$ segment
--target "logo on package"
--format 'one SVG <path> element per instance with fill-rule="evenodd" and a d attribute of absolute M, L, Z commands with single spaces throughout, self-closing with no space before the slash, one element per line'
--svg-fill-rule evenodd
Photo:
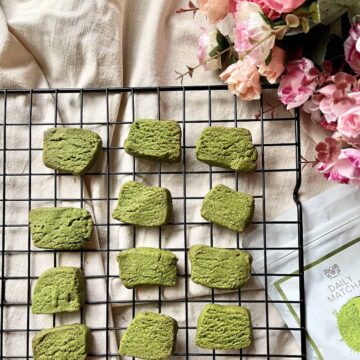
<path fill-rule="evenodd" d="M 324 274 L 330 279 L 334 279 L 341 275 L 341 271 L 339 265 L 335 264 L 334 265 L 324 270 Z"/>

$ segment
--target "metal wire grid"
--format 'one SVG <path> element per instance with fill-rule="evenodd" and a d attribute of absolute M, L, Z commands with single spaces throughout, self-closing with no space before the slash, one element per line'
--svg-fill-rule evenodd
<path fill-rule="evenodd" d="M 84 265 L 84 254 L 95 251 L 104 254 L 106 259 L 105 276 L 86 276 L 87 279 L 102 278 L 106 281 L 106 301 L 91 302 L 87 301 L 85 306 L 92 304 L 106 304 L 106 327 L 91 328 L 92 333 L 99 331 L 106 331 L 105 353 L 90 353 L 93 358 L 117 358 L 118 354 L 109 350 L 109 332 L 124 330 L 127 326 L 111 326 L 109 322 L 110 305 L 122 304 L 122 301 L 111 301 L 109 294 L 109 283 L 111 278 L 116 276 L 110 274 L 110 253 L 122 250 L 110 248 L 110 233 L 113 226 L 129 226 L 133 228 L 132 244 L 135 248 L 137 244 L 137 231 L 134 226 L 125 224 L 114 224 L 110 223 L 111 201 L 116 199 L 111 198 L 109 189 L 111 177 L 129 175 L 135 180 L 138 175 L 151 175 L 156 176 L 161 187 L 163 174 L 173 174 L 182 175 L 183 187 L 183 197 L 173 198 L 183 203 L 184 221 L 170 223 L 169 226 L 183 226 L 183 247 L 168 249 L 172 251 L 183 251 L 186 260 L 189 247 L 188 243 L 187 228 L 191 225 L 203 226 L 206 222 L 187 222 L 187 201 L 196 199 L 201 201 L 202 197 L 188 197 L 187 192 L 187 175 L 209 174 L 209 188 L 212 188 L 214 174 L 234 174 L 236 187 L 238 189 L 239 173 L 210 167 L 207 171 L 187 170 L 186 150 L 195 148 L 187 145 L 186 123 L 188 125 L 186 95 L 195 92 L 208 92 L 208 120 L 191 120 L 191 123 L 206 123 L 210 125 L 232 124 L 236 127 L 243 122 L 259 122 L 261 129 L 261 143 L 256 145 L 259 150 L 261 167 L 257 172 L 261 174 L 261 194 L 254 196 L 262 205 L 262 220 L 252 222 L 263 227 L 263 247 L 251 248 L 246 249 L 262 251 L 264 256 L 264 274 L 253 274 L 265 278 L 265 295 L 268 288 L 268 276 L 286 276 L 290 274 L 273 274 L 268 272 L 267 251 L 297 250 L 298 254 L 299 275 L 299 299 L 295 301 L 274 301 L 265 296 L 265 300 L 243 299 L 241 289 L 236 300 L 221 300 L 221 303 L 234 303 L 239 304 L 256 303 L 265 304 L 265 326 L 254 329 L 266 331 L 266 352 L 262 354 L 239 351 L 237 357 L 241 359 L 245 357 L 253 357 L 270 359 L 277 358 L 306 358 L 304 274 L 302 210 L 298 195 L 301 184 L 301 159 L 299 114 L 285 118 L 267 119 L 264 114 L 264 100 L 261 99 L 261 119 L 238 119 L 238 111 L 236 97 L 234 100 L 233 119 L 212 120 L 212 96 L 214 92 L 226 90 L 224 86 L 189 86 L 183 87 L 80 89 L 44 89 L 22 90 L 0 90 L 3 102 L 3 117 L 1 125 L 3 134 L 3 144 L 1 152 L 3 162 L 1 178 L 2 183 L 1 268 L 0 359 L 31 359 L 31 339 L 34 333 L 41 329 L 33 329 L 30 325 L 31 299 L 31 284 L 37 277 L 31 276 L 31 257 L 33 253 L 48 252 L 53 253 L 53 265 L 57 266 L 57 253 L 62 252 L 36 249 L 31 249 L 31 235 L 28 229 L 28 250 L 6 250 L 6 235 L 5 230 L 9 227 L 28 227 L 27 223 L 12 225 L 6 223 L 6 214 L 8 203 L 24 199 L 7 199 L 7 189 L 6 176 L 27 177 L 29 181 L 27 202 L 29 211 L 34 201 L 52 201 L 55 207 L 59 201 L 79 201 L 82 208 L 85 201 L 106 201 L 107 219 L 106 223 L 95 223 L 95 227 L 106 227 L 106 248 L 96 249 L 86 249 L 78 252 L 82 269 Z M 106 170 L 102 172 L 89 172 L 86 176 L 102 175 L 106 177 L 107 197 L 88 198 L 84 197 L 84 175 L 80 180 L 80 195 L 62 200 L 57 193 L 57 184 L 59 177 L 71 176 L 53 171 L 54 185 L 54 199 L 37 199 L 32 196 L 31 178 L 35 175 L 31 168 L 32 152 L 42 150 L 32 147 L 32 134 L 33 98 L 34 94 L 52 94 L 55 102 L 54 121 L 41 124 L 49 127 L 60 126 L 57 119 L 59 94 L 80 94 L 80 120 L 70 124 L 83 128 L 83 117 L 84 95 L 98 94 L 106 97 L 106 122 L 91 123 L 106 126 L 106 136 L 103 151 L 106 155 Z M 182 95 L 182 118 L 179 122 L 182 126 L 183 164 L 182 171 L 164 171 L 160 163 L 157 171 L 136 172 L 136 161 L 134 157 L 131 172 L 111 172 L 110 161 L 113 151 L 124 151 L 123 147 L 110 147 L 110 126 L 120 124 L 109 118 L 109 96 L 113 94 L 129 94 L 132 111 L 132 119 L 121 124 L 131 124 L 135 119 L 135 98 L 137 94 L 153 93 L 157 98 L 157 119 L 161 118 L 160 109 L 161 93 L 176 92 Z M 298 209 L 296 221 L 278 222 L 266 220 L 266 179 L 268 174 L 273 172 L 292 172 L 296 178 L 296 185 L 294 189 L 294 200 Z M 269 321 L 269 305 L 275 303 L 296 304 L 300 306 L 300 326 L 289 330 L 299 331 L 301 335 L 301 353 L 297 354 L 272 353 L 270 345 L 270 331 L 284 331 L 285 329 L 272 326 Z M 209 299 L 197 299 L 188 297 L 189 273 L 187 261 L 184 261 L 184 273 L 178 276 L 185 279 L 185 293 L 183 299 L 167 300 L 163 299 L 160 287 L 157 300 L 140 300 L 136 298 L 136 289 L 132 293 L 132 314 L 134 318 L 137 305 L 153 302 L 161 313 L 163 304 L 169 302 L 185 305 L 185 325 L 179 327 L 184 333 L 185 351 L 173 354 L 178 358 L 218 358 L 235 355 L 222 352 L 205 350 L 193 354 L 189 349 L 191 340 L 190 331 L 197 328 L 189 325 L 189 303 L 208 303 Z M 29 147 L 25 149 L 7 147 L 7 128 L 12 125 L 7 120 L 7 109 L 8 97 L 27 95 L 30 100 L 29 104 L 28 122 L 15 125 L 28 126 Z M 268 246 L 266 228 L 270 224 L 290 224 L 294 224 L 298 229 L 298 246 L 288 248 Z M 296 168 L 267 169 L 264 154 L 267 146 L 294 146 L 296 153 Z M 286 121 L 294 124 L 295 142 L 274 144 L 266 144 L 264 125 L 268 121 Z M 5 328 L 4 309 L 9 306 L 26 307 L 26 328 Z M 27 280 L 27 302 L 8 302 L 6 296 L 6 283 L 10 280 Z M 7 276 L 6 259 L 15 253 L 27 253 L 27 276 Z M 12 160 L 8 155 L 8 151 L 27 151 L 29 169 L 27 173 L 8 173 L 5 165 Z M 4 338 L 8 334 L 18 332 L 26 334 L 26 353 L 7 355 Z M 160 227 L 158 237 L 158 247 L 162 248 L 162 231 Z M 211 224 L 210 229 L 210 245 L 213 245 L 214 230 Z M 215 291 L 212 289 L 210 302 L 217 302 Z M 241 247 L 238 233 L 236 239 L 237 248 Z M 86 322 L 83 310 L 80 317 L 81 322 Z M 48 176 L 48 173 L 36 173 L 37 176 Z M 53 315 L 53 327 L 56 323 L 56 315 Z M 265 89 L 273 88 L 267 85 Z"/>

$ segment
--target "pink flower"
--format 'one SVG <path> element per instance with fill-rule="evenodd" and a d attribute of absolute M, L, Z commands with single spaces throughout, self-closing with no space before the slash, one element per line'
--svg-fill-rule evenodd
<path fill-rule="evenodd" d="M 316 96 L 317 95 L 313 95 L 307 102 L 306 101 L 302 107 L 302 109 L 305 113 L 310 114 L 311 120 L 316 123 L 320 124 L 322 122 L 323 118 L 323 117 L 319 109 L 319 103 L 314 100 Z"/>
<path fill-rule="evenodd" d="M 236 0 L 198 0 L 200 11 L 207 17 L 210 24 L 214 24 L 219 22 L 226 17 L 226 15 L 230 12 L 234 13 L 236 10 Z"/>
<path fill-rule="evenodd" d="M 208 29 L 201 27 L 201 34 L 198 40 L 198 57 L 199 63 L 203 65 L 206 70 L 210 70 L 212 71 L 220 68 L 219 59 L 213 59 L 209 60 L 210 56 L 209 54 L 216 45 L 216 32 L 209 33 Z"/>
<path fill-rule="evenodd" d="M 347 40 L 346 40 L 344 45 L 345 49 L 345 58 L 348 63 L 353 70 L 358 74 L 360 73 L 360 22 L 356 22 L 358 23 L 355 23 L 350 31 L 350 35 Z"/>
<path fill-rule="evenodd" d="M 286 73 L 281 78 L 278 94 L 282 103 L 287 106 L 287 110 L 301 106 L 306 102 L 315 91 L 318 84 L 320 72 L 315 67 L 312 61 L 305 58 L 299 60 L 290 62 L 286 68 Z"/>
<path fill-rule="evenodd" d="M 349 109 L 349 110 L 339 117 L 338 124 L 338 132 L 342 135 L 343 139 L 347 141 L 349 144 L 356 145 L 360 145 L 360 106 L 356 106 Z"/>
<path fill-rule="evenodd" d="M 336 140 L 332 138 L 328 138 L 323 142 L 319 143 L 316 148 L 317 152 L 318 166 L 318 170 L 329 180 L 345 184 L 352 184 L 357 186 L 360 185 L 360 150 L 352 148 L 342 149 L 340 147 L 340 143 Z"/>
<path fill-rule="evenodd" d="M 327 172 L 323 172 L 325 179 L 326 177 L 329 181 L 333 181 L 342 184 L 349 184 L 350 182 L 350 178 L 348 177 L 353 169 L 352 165 L 351 164 L 348 160 L 344 159 L 342 160 L 338 160 L 338 162 Z M 319 171 L 322 172 L 320 169 L 319 167 Z"/>
<path fill-rule="evenodd" d="M 266 6 L 275 11 L 281 14 L 284 13 L 289 13 L 298 8 L 307 0 L 263 0 Z"/>
<path fill-rule="evenodd" d="M 268 57 L 275 44 L 275 40 L 276 36 L 271 26 L 263 19 L 261 8 L 255 3 L 240 1 L 237 6 L 235 34 L 235 49 L 239 54 L 240 60 L 247 59 L 256 65 L 262 64 Z"/>
<path fill-rule="evenodd" d="M 267 5 L 266 0 L 239 0 L 242 1 L 252 2 L 258 4 L 261 9 L 266 16 L 271 20 L 273 21 L 279 18 L 281 14 L 277 12 L 271 8 Z"/>
<path fill-rule="evenodd" d="M 344 158 L 348 159 L 351 162 L 354 167 L 360 169 L 360 150 L 352 148 L 342 149 L 342 156 L 341 154 L 340 158 Z"/>
<path fill-rule="evenodd" d="M 338 161 L 332 169 L 327 177 L 330 180 L 342 183 L 355 185 L 356 186 L 360 186 L 360 150 L 351 148 L 342 150 Z"/>
<path fill-rule="evenodd" d="M 360 105 L 360 95 L 356 78 L 348 74 L 340 72 L 330 78 L 325 86 L 319 89 L 317 93 L 312 96 L 311 100 L 304 105 L 304 111 L 313 113 L 320 110 L 323 115 L 323 120 L 330 124 L 336 122 L 341 114 L 343 114 L 356 105 Z"/>
<path fill-rule="evenodd" d="M 285 63 L 286 51 L 281 48 L 277 46 L 275 46 L 272 51 L 271 54 L 271 60 L 269 64 L 267 65 L 264 63 L 260 65 L 259 70 L 259 71 L 261 75 L 266 77 L 268 81 L 272 84 L 276 83 L 278 78 L 281 76 L 285 69 Z"/>
<path fill-rule="evenodd" d="M 355 105 L 356 105 L 356 98 L 350 94 L 339 92 L 334 84 L 330 84 L 319 90 L 319 94 L 314 96 L 313 102 L 318 104 L 318 108 L 322 113 L 324 115 L 324 119 L 329 123 L 336 122 L 341 114 L 342 114 Z"/>
<path fill-rule="evenodd" d="M 220 76 L 220 77 L 228 86 L 230 92 L 238 96 L 243 100 L 252 100 L 259 99 L 261 94 L 260 76 L 257 69 L 255 65 L 246 60 L 239 60 L 238 62 L 229 66 Z"/>

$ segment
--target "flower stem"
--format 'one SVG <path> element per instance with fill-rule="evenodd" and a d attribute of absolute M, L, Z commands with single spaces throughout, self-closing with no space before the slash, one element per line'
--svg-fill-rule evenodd
<path fill-rule="evenodd" d="M 184 73 L 180 73 L 176 71 L 175 71 L 179 76 L 175 79 L 177 80 L 181 79 L 181 83 L 183 83 L 183 81 L 184 77 L 188 75 L 191 77 L 192 77 L 193 72 L 201 66 L 206 64 L 212 60 L 216 59 L 217 58 L 225 53 L 233 50 L 234 48 L 235 47 L 231 46 L 222 51 L 211 57 L 210 57 L 203 62 L 205 63 L 198 63 L 196 66 L 192 67 L 187 66 L 189 70 Z"/>

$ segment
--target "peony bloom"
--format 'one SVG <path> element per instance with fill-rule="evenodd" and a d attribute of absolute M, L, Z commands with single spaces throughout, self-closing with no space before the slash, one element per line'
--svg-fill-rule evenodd
<path fill-rule="evenodd" d="M 351 148 L 342 149 L 338 161 L 331 170 L 328 175 L 326 173 L 325 175 L 328 179 L 334 181 L 342 183 L 351 184 L 356 186 L 360 186 L 360 150 Z"/>
<path fill-rule="evenodd" d="M 327 85 L 319 89 L 316 94 L 312 96 L 311 100 L 304 105 L 304 110 L 307 112 L 321 111 L 323 115 L 323 120 L 331 126 L 338 120 L 339 116 L 343 114 L 355 106 L 360 104 L 360 92 L 358 92 L 358 86 L 356 78 L 348 74 L 340 72 L 333 76 L 328 80 Z"/>
<path fill-rule="evenodd" d="M 237 6 L 235 34 L 235 49 L 238 53 L 241 60 L 246 58 L 254 64 L 259 65 L 265 62 L 274 46 L 276 37 L 271 26 L 263 19 L 261 8 L 255 3 L 240 1 Z"/>
<path fill-rule="evenodd" d="M 209 60 L 210 57 L 209 54 L 216 45 L 216 30 L 209 33 L 208 29 L 201 27 L 201 34 L 198 41 L 198 57 L 199 63 L 203 65 L 206 70 L 210 70 L 212 71 L 220 68 L 219 59 L 213 59 Z"/>
<path fill-rule="evenodd" d="M 325 121 L 330 124 L 337 121 L 340 115 L 342 114 L 352 107 L 356 105 L 356 99 L 350 94 L 344 94 L 338 91 L 336 85 L 330 84 L 319 90 L 317 95 L 314 96 L 312 100 L 316 105 L 317 103 L 318 108 L 324 116 Z"/>
<path fill-rule="evenodd" d="M 277 12 L 268 6 L 265 0 L 241 0 L 239 1 L 243 1 L 252 2 L 258 4 L 261 9 L 266 16 L 271 20 L 273 21 L 279 18 L 281 14 Z"/>
<path fill-rule="evenodd" d="M 346 112 L 339 117 L 338 122 L 338 129 L 337 127 L 339 133 L 343 138 L 345 140 L 350 144 L 355 145 L 360 145 L 360 106 L 356 106 L 351 108 Z"/>
<path fill-rule="evenodd" d="M 259 70 L 259 71 L 261 75 L 266 77 L 268 81 L 272 84 L 276 83 L 278 78 L 281 76 L 285 69 L 285 63 L 286 51 L 281 48 L 277 46 L 275 46 L 272 51 L 271 56 L 271 60 L 269 64 L 267 65 L 264 63 L 260 65 Z"/>
<path fill-rule="evenodd" d="M 351 163 L 351 162 L 345 159 L 341 159 L 343 160 L 338 160 L 334 166 L 328 171 L 326 172 L 322 171 L 319 167 L 319 171 L 323 173 L 324 177 L 328 179 L 329 181 L 333 181 L 342 184 L 349 184 L 350 182 L 350 177 L 355 178 L 354 174 L 352 174 L 354 170 L 354 168 Z"/>
<path fill-rule="evenodd" d="M 347 40 L 346 40 L 344 45 L 345 49 L 345 58 L 347 62 L 354 71 L 358 74 L 360 74 L 360 22 L 356 22 L 358 23 L 355 23 L 350 31 L 350 35 Z"/>
<path fill-rule="evenodd" d="M 281 101 L 285 106 L 286 104 L 288 110 L 301 106 L 306 102 L 315 91 L 318 84 L 320 72 L 315 67 L 312 61 L 303 57 L 302 59 L 295 61 L 289 63 L 286 68 L 286 73 L 281 78 L 278 94 Z"/>
<path fill-rule="evenodd" d="M 347 149 L 343 149 L 340 158 L 345 158 L 349 160 L 355 168 L 360 169 L 360 151 L 359 149 L 349 148 L 345 148 Z"/>
<path fill-rule="evenodd" d="M 285 13 L 289 13 L 298 8 L 305 3 L 306 0 L 263 0 L 263 1 L 267 7 L 268 7 L 274 11 L 281 14 Z"/>
<path fill-rule="evenodd" d="M 325 141 L 318 144 L 316 148 L 317 154 L 318 165 L 317 169 L 329 180 L 345 184 L 352 184 L 357 186 L 360 185 L 360 150 L 352 148 L 341 149 L 339 142 L 333 138 L 328 137 Z"/>
<path fill-rule="evenodd" d="M 234 13 L 236 10 L 236 0 L 198 0 L 200 12 L 206 15 L 210 24 L 214 24 L 219 22 L 224 19 L 229 12 Z"/>
<path fill-rule="evenodd" d="M 230 92 L 238 96 L 243 100 L 252 100 L 259 99 L 261 94 L 260 76 L 257 69 L 255 65 L 246 60 L 239 60 L 238 62 L 229 66 L 220 76 L 220 77 L 228 86 Z"/>

